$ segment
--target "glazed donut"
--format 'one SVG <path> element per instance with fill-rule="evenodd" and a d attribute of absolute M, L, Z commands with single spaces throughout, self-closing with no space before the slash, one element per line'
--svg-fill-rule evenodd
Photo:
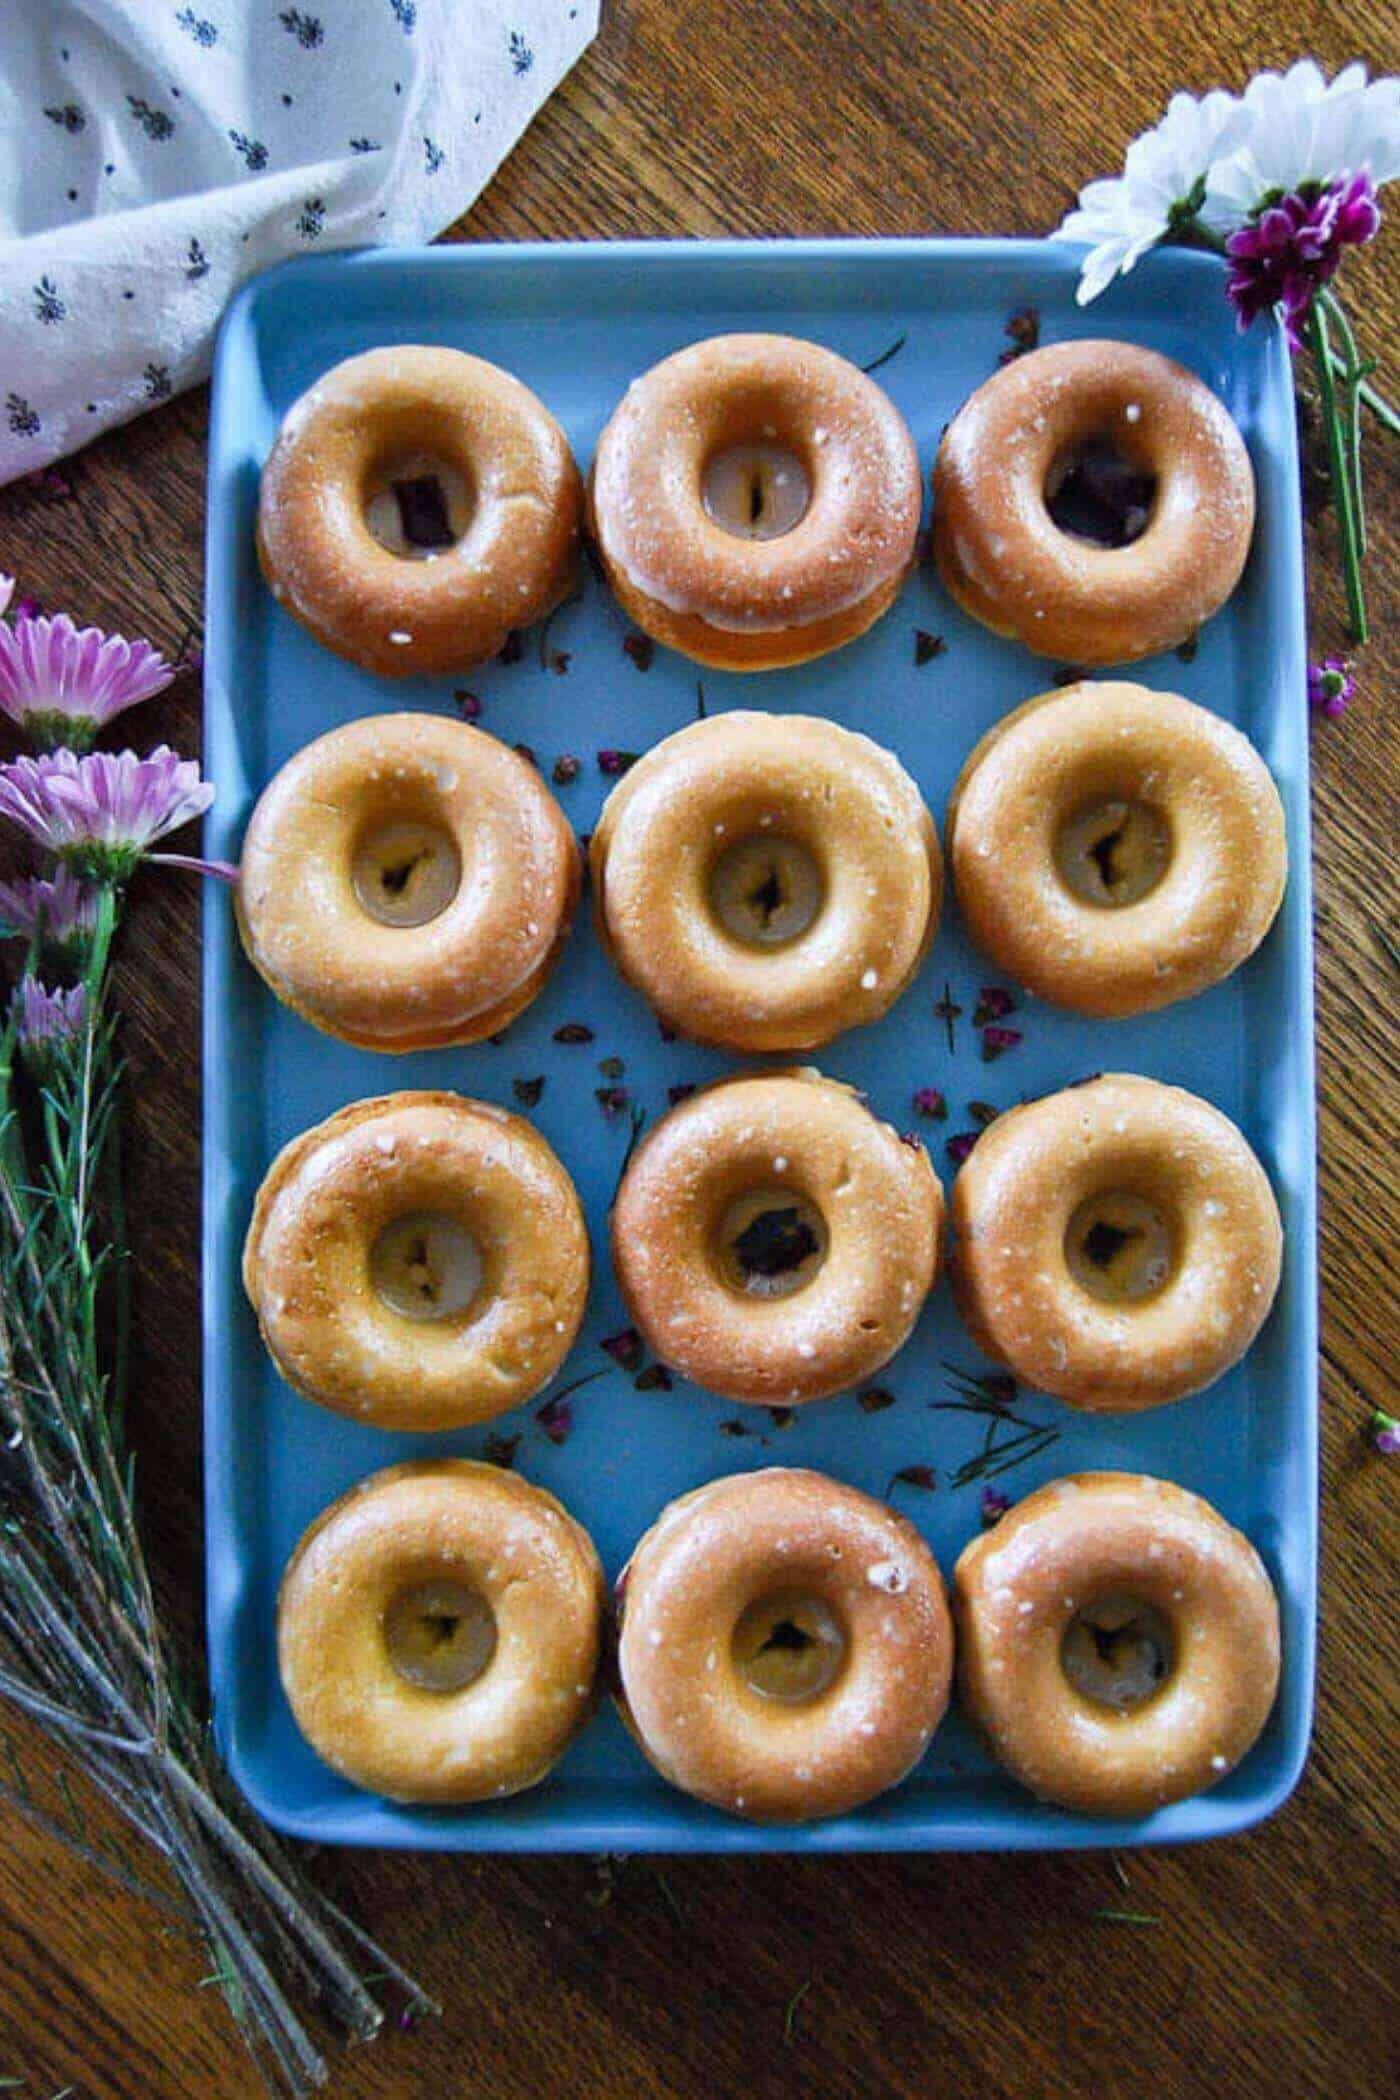
<path fill-rule="evenodd" d="M 276 1157 L 258 1192 L 244 1249 L 243 1280 L 269 1351 L 286 1382 L 320 1405 L 390 1430 L 447 1429 L 492 1418 L 532 1398 L 558 1370 L 578 1333 L 587 1296 L 591 1258 L 583 1214 L 571 1180 L 544 1138 L 528 1122 L 493 1105 L 444 1092 L 412 1091 L 355 1102 L 290 1142 Z"/>
<path fill-rule="evenodd" d="M 1255 513 L 1254 474 L 1240 433 L 1223 404 L 1198 378 L 1173 360 L 1129 343 L 1092 340 L 1056 344 L 1017 358 L 984 383 L 957 414 L 940 444 L 934 472 L 933 547 L 943 585 L 966 612 L 997 633 L 1014 637 L 1038 654 L 1092 666 L 1133 661 L 1173 647 L 1192 636 L 1235 590 L 1248 554 Z"/>
<path fill-rule="evenodd" d="M 612 790 L 593 836 L 590 852 L 597 931 L 613 962 L 676 1033 L 738 1051 L 763 1052 L 812 1048 L 887 1011 L 916 973 L 932 940 L 941 904 L 942 868 L 935 827 L 916 786 L 894 757 L 866 737 L 819 718 L 734 712 L 695 722 L 653 747 Z"/>
<path fill-rule="evenodd" d="M 257 531 L 259 561 L 271 592 L 325 647 L 380 675 L 459 671 L 487 661 L 500 651 L 510 632 L 542 618 L 565 597 L 575 568 L 582 509 L 582 483 L 565 437 L 542 403 L 511 374 L 453 349 L 398 345 L 353 356 L 326 373 L 289 409 L 262 474 Z"/>
<path fill-rule="evenodd" d="M 621 1178 L 611 1217 L 613 1261 L 620 1289 L 636 1327 L 662 1361 L 712 1393 L 745 1402 L 798 1404 L 846 1390 L 884 1365 L 909 1337 L 936 1276 L 941 1248 L 943 1192 L 924 1150 L 875 1118 L 852 1089 L 809 1068 L 722 1079 L 675 1107 L 643 1140 Z"/>
<path fill-rule="evenodd" d="M 601 1645 L 605 1582 L 591 1539 L 552 1495 L 503 1469 L 460 1458 L 395 1465 L 364 1480 L 328 1508 L 304 1533 L 285 1570 L 277 1606 L 278 1658 L 285 1693 L 303 1737 L 326 1763 L 357 1786 L 402 1802 L 452 1804 L 510 1795 L 539 1782 L 557 1761 L 592 1711 Z"/>
<path fill-rule="evenodd" d="M 958 902 L 974 943 L 1017 982 L 1051 1003 L 1101 1017 L 1151 1012 L 1217 983 L 1251 955 L 1271 926 L 1282 897 L 1288 865 L 1284 813 L 1274 781 L 1248 739 L 1221 718 L 1177 695 L 1119 682 L 1083 682 L 1033 699 L 1003 719 L 974 748 L 955 787 L 945 825 Z"/>
<path fill-rule="evenodd" d="M 1022 1381 L 1079 1408 L 1099 1412 L 1130 1412 L 1162 1405 L 1211 1385 L 1246 1352 L 1270 1310 L 1280 1277 L 1282 1236 L 1278 1210 L 1264 1170 L 1234 1124 L 1210 1104 L 1181 1089 L 1132 1075 L 1108 1074 L 1009 1110 L 983 1131 L 954 1183 L 952 1277 L 959 1310 L 979 1347 Z"/>
<path fill-rule="evenodd" d="M 948 1704 L 953 1636 L 941 1575 L 927 1544 L 905 1519 L 864 1493 L 812 1471 L 772 1468 L 720 1479 L 672 1502 L 638 1544 L 617 1586 L 619 1709 L 646 1756 L 668 1782 L 701 1799 L 755 1821 L 798 1821 L 846 1813 L 900 1782 L 921 1758 Z"/>
<path fill-rule="evenodd" d="M 632 383 L 600 437 L 589 483 L 589 522 L 609 583 L 628 615 L 653 638 L 708 666 L 744 672 L 806 662 L 863 634 L 893 602 L 913 562 L 922 496 L 918 457 L 907 425 L 882 388 L 849 362 L 817 344 L 779 335 L 739 334 L 710 338 L 671 355 Z"/>
<path fill-rule="evenodd" d="M 1256 1548 L 1205 1500 L 1165 1480 L 1101 1471 L 1063 1479 L 1039 1488 L 964 1549 L 953 1574 L 959 1686 L 963 1703 L 1002 1764 L 1038 1797 L 1065 1807 L 1096 1814 L 1142 1815 L 1213 1786 L 1244 1757 L 1259 1736 L 1274 1703 L 1280 1667 L 1280 1611 Z"/>
<path fill-rule="evenodd" d="M 330 731 L 295 753 L 262 793 L 246 829 L 236 900 L 239 928 L 249 959 L 277 996 L 320 1030 L 364 1048 L 397 1053 L 470 1043 L 499 1032 L 536 997 L 563 948 L 581 891 L 581 858 L 570 826 L 532 764 L 497 740 L 448 717 L 407 713 L 364 718 Z"/>

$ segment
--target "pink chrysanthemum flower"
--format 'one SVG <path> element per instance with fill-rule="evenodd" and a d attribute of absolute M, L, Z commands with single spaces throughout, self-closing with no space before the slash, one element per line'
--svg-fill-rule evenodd
<path fill-rule="evenodd" d="M 233 881 L 237 873 L 229 864 L 151 851 L 156 841 L 204 813 L 213 799 L 213 787 L 201 780 L 197 764 L 163 745 L 143 758 L 129 750 L 118 753 L 95 752 L 80 756 L 64 749 L 35 758 L 24 756 L 0 767 L 0 815 L 18 824 L 40 848 L 57 856 L 79 874 L 98 881 L 125 881 L 143 859 L 190 868 Z"/>
<path fill-rule="evenodd" d="M 44 750 L 64 745 L 83 751 L 90 747 L 100 729 L 127 708 L 162 691 L 172 680 L 176 671 L 149 642 L 110 635 L 94 627 L 79 630 L 67 615 L 19 617 L 12 626 L 0 625 L 0 710 L 19 726 L 32 743 Z"/>
<path fill-rule="evenodd" d="M 33 876 L 0 882 L 0 938 L 7 935 L 30 942 L 39 937 L 46 951 L 72 960 L 83 953 L 96 921 L 98 892 L 80 881 L 67 866 L 60 864 L 52 879 Z"/>
<path fill-rule="evenodd" d="M 49 988 L 33 977 L 27 975 L 13 995 L 13 1008 L 19 1046 L 32 1065 L 42 1066 L 61 1043 L 76 1038 L 83 1028 L 86 1014 L 86 992 L 82 984 L 66 988 Z"/>
<path fill-rule="evenodd" d="M 1366 244 L 1378 229 L 1381 215 L 1372 178 L 1364 172 L 1343 175 L 1325 185 L 1307 184 L 1301 190 L 1272 198 L 1251 221 L 1229 237 L 1225 249 L 1231 265 L 1226 288 L 1243 332 L 1261 313 L 1280 307 L 1292 349 L 1302 348 L 1302 328 L 1316 292 L 1332 279 L 1346 246 Z"/>

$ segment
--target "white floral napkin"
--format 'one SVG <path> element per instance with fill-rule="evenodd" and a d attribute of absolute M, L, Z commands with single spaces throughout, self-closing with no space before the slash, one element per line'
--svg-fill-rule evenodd
<path fill-rule="evenodd" d="M 260 0 L 0 0 L 0 484 L 52 461 L 206 374 L 218 316 L 239 281 L 287 255 L 332 247 L 425 241 L 464 211 L 597 31 L 598 0 Z"/>

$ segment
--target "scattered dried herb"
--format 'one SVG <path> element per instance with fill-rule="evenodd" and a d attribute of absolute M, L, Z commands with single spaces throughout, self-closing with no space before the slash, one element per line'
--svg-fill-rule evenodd
<path fill-rule="evenodd" d="M 908 339 L 907 331 L 899 335 L 886 349 L 875 358 L 861 367 L 866 374 L 872 373 L 894 359 L 906 345 Z"/>
<path fill-rule="evenodd" d="M 484 1439 L 482 1455 L 486 1462 L 508 1469 L 512 1466 L 522 1438 L 519 1432 L 506 1436 L 492 1431 Z"/>
<path fill-rule="evenodd" d="M 625 1071 L 625 1061 L 619 1056 L 611 1055 L 599 1061 L 597 1069 L 604 1078 L 611 1080 L 616 1080 L 622 1077 Z"/>
<path fill-rule="evenodd" d="M 943 1093 L 935 1087 L 925 1086 L 917 1089 L 912 1096 L 912 1106 L 916 1114 L 937 1121 L 945 1120 L 947 1116 L 947 1105 Z"/>
<path fill-rule="evenodd" d="M 945 981 L 942 999 L 935 1003 L 933 1011 L 945 1024 L 949 1053 L 955 1054 L 955 1038 L 954 1023 L 962 1014 L 964 1008 L 953 1000 L 949 983 Z"/>
<path fill-rule="evenodd" d="M 647 1110 L 635 1106 L 630 1113 L 630 1128 L 628 1140 L 619 1169 L 614 1191 L 613 1201 L 630 1164 L 643 1128 L 647 1120 Z"/>
<path fill-rule="evenodd" d="M 994 1526 L 1011 1506 L 1011 1498 L 989 1486 L 984 1486 L 981 1497 L 979 1514 L 982 1527 L 988 1529 Z"/>
<path fill-rule="evenodd" d="M 556 785 L 567 786 L 577 779 L 581 770 L 581 760 L 573 754 L 565 753 L 557 758 L 552 769 L 552 778 Z"/>
<path fill-rule="evenodd" d="M 697 1090 L 696 1082 L 683 1082 L 674 1084 L 668 1087 L 667 1094 L 669 1104 L 673 1107 L 693 1096 Z"/>
<path fill-rule="evenodd" d="M 937 1484 L 933 1466 L 923 1463 L 914 1463 L 899 1469 L 892 1475 L 885 1491 L 885 1500 L 889 1499 L 894 1488 L 898 1485 L 906 1485 L 925 1491 L 933 1491 Z"/>
<path fill-rule="evenodd" d="M 522 1106 L 528 1108 L 535 1106 L 542 1096 L 546 1082 L 543 1075 L 526 1078 L 516 1078 L 512 1083 L 512 1091 L 517 1102 Z"/>
<path fill-rule="evenodd" d="M 553 1032 L 553 1040 L 560 1045 L 578 1045 L 590 1043 L 594 1040 L 594 1031 L 588 1026 L 580 1022 L 571 1022 L 562 1025 Z"/>
<path fill-rule="evenodd" d="M 1001 352 L 998 361 L 1000 365 L 1006 365 L 1040 345 L 1040 316 L 1035 306 L 1028 304 L 1011 313 L 1004 325 L 1004 332 L 1008 340 L 1008 347 Z"/>
<path fill-rule="evenodd" d="M 638 1373 L 634 1380 L 634 1389 L 640 1392 L 659 1390 L 670 1392 L 673 1388 L 673 1378 L 668 1368 L 660 1363 L 653 1363 Z"/>
<path fill-rule="evenodd" d="M 992 1104 L 979 1100 L 973 1100 L 968 1103 L 969 1113 L 982 1129 L 997 1119 L 1001 1112 Z"/>
<path fill-rule="evenodd" d="M 810 1976 L 794 1991 L 785 2008 L 783 2028 L 783 2038 L 786 2046 L 792 2046 L 794 2039 L 795 2018 L 800 2004 L 810 1990 L 815 1979 Z"/>
<path fill-rule="evenodd" d="M 580 601 L 583 592 L 576 590 L 568 595 L 553 608 L 540 625 L 538 637 L 538 651 L 540 667 L 561 674 L 567 670 L 571 658 L 570 653 L 553 650 L 550 645 L 550 636 L 554 621 L 562 614 Z"/>
<path fill-rule="evenodd" d="M 606 1374 L 602 1368 L 581 1375 L 559 1390 L 536 1411 L 535 1420 L 552 1443 L 562 1446 L 572 1429 L 574 1420 L 571 1396 Z"/>
<path fill-rule="evenodd" d="M 914 659 L 916 667 L 922 667 L 946 652 L 947 644 L 941 636 L 920 628 L 915 630 Z"/>
<path fill-rule="evenodd" d="M 627 1090 L 620 1086 L 611 1085 L 595 1088 L 595 1098 L 604 1114 L 610 1117 L 618 1115 L 627 1107 L 629 1098 Z"/>
<path fill-rule="evenodd" d="M 624 652 L 639 671 L 646 672 L 650 667 L 654 659 L 655 645 L 651 637 L 640 632 L 631 632 L 623 637 L 622 646 Z"/>
<path fill-rule="evenodd" d="M 973 1017 L 973 1026 L 980 1028 L 988 1023 L 1002 1020 L 1017 1009 L 1017 999 L 1008 989 L 998 986 L 985 986 L 980 989 Z"/>
<path fill-rule="evenodd" d="M 992 1062 L 1005 1053 L 1020 1045 L 1023 1040 L 1022 1032 L 1013 1028 L 990 1025 L 983 1028 L 981 1040 L 981 1056 L 984 1063 Z"/>
<path fill-rule="evenodd" d="M 768 1412 L 775 1427 L 781 1430 L 791 1426 L 795 1417 L 795 1410 L 789 1406 L 769 1406 Z"/>
<path fill-rule="evenodd" d="M 519 630 L 512 630 L 507 636 L 498 655 L 498 663 L 508 666 L 520 661 L 523 651 L 523 637 Z"/>
<path fill-rule="evenodd" d="M 452 695 L 462 720 L 473 723 L 480 719 L 483 709 L 483 703 L 477 694 L 467 689 L 456 689 Z"/>
<path fill-rule="evenodd" d="M 514 752 L 538 771 L 538 762 L 535 752 L 532 747 L 523 742 L 518 742 L 513 745 Z"/>
<path fill-rule="evenodd" d="M 718 1427 L 721 1434 L 734 1438 L 746 1437 L 754 1433 L 748 1424 L 737 1416 L 720 1422 Z"/>
<path fill-rule="evenodd" d="M 1174 653 L 1179 661 L 1188 664 L 1192 662 L 1198 653 L 1200 637 L 1198 632 L 1192 634 L 1177 647 Z"/>
<path fill-rule="evenodd" d="M 896 1405 L 896 1396 L 886 1388 L 871 1386 L 860 1391 L 857 1396 L 857 1403 L 861 1410 L 867 1414 L 875 1414 Z"/>
<path fill-rule="evenodd" d="M 1088 675 L 1084 667 L 1071 664 L 1056 666 L 1052 676 L 1052 684 L 1059 689 L 1082 682 Z"/>
<path fill-rule="evenodd" d="M 957 1165 L 963 1164 L 976 1144 L 980 1131 L 958 1133 L 948 1139 L 945 1148 L 950 1159 Z"/>
<path fill-rule="evenodd" d="M 707 719 L 707 706 L 703 683 L 697 679 L 696 684 L 696 719 Z"/>
<path fill-rule="evenodd" d="M 597 762 L 600 773 L 606 777 L 614 778 L 623 775 L 636 763 L 638 754 L 630 751 L 608 747 L 597 751 Z"/>
<path fill-rule="evenodd" d="M 630 1373 L 641 1369 L 644 1357 L 643 1343 L 637 1329 L 629 1327 L 603 1339 L 599 1346 L 621 1368 Z"/>
<path fill-rule="evenodd" d="M 1158 1926 L 1162 1921 L 1159 1915 L 1105 1907 L 1094 1911 L 1091 1915 L 1093 1922 L 1106 1922 L 1130 1924 L 1137 1926 Z"/>

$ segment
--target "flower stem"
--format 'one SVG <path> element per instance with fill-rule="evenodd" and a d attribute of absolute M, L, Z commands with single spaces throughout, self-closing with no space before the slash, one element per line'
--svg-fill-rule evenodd
<path fill-rule="evenodd" d="M 1343 345 L 1343 369 L 1347 396 L 1345 440 L 1359 557 L 1364 558 L 1367 550 L 1367 535 L 1361 474 L 1359 389 L 1364 379 L 1364 368 L 1350 322 L 1335 296 L 1327 289 L 1317 295 L 1328 320 L 1336 329 Z"/>
<path fill-rule="evenodd" d="M 1342 421 L 1337 396 L 1326 321 L 1320 302 L 1314 298 L 1308 309 L 1307 328 L 1317 373 L 1336 500 L 1349 611 L 1353 638 L 1358 644 L 1366 642 L 1368 630 L 1362 587 L 1356 517 Z"/>

